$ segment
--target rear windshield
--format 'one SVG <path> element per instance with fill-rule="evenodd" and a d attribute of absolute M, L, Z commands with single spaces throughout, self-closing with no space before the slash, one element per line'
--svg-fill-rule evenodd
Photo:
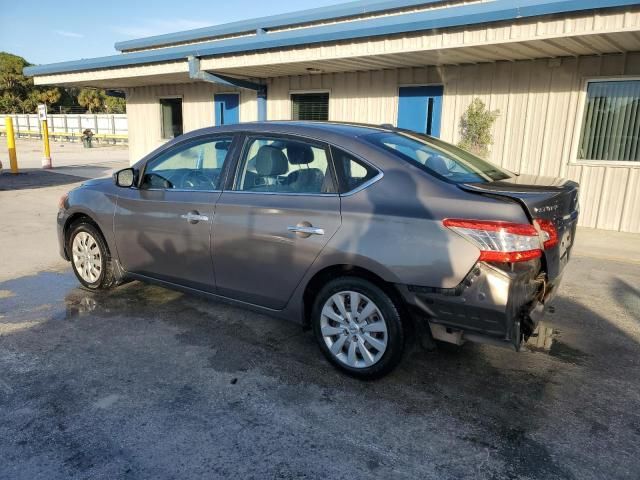
<path fill-rule="evenodd" d="M 485 183 L 510 178 L 512 174 L 466 151 L 438 139 L 424 135 L 408 132 L 385 132 L 370 134 L 362 137 L 367 141 L 414 165 L 443 180 L 453 183 Z"/>

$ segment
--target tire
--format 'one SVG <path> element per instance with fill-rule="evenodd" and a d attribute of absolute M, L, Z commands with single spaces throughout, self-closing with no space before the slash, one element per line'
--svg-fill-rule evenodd
<path fill-rule="evenodd" d="M 312 310 L 312 327 L 320 348 L 328 360 L 339 369 L 354 377 L 362 379 L 374 379 L 382 377 L 394 369 L 401 360 L 404 348 L 405 335 L 399 306 L 381 289 L 367 280 L 357 277 L 341 277 L 328 282 L 316 296 Z M 351 305 L 357 302 L 354 316 Z M 357 318 L 364 314 L 365 318 Z M 338 303 L 342 302 L 342 309 Z"/>
<path fill-rule="evenodd" d="M 116 285 L 115 276 L 109 250 L 105 240 L 101 233 L 93 224 L 83 220 L 71 225 L 67 246 L 73 270 L 80 283 L 87 288 L 93 290 L 109 289 Z"/>

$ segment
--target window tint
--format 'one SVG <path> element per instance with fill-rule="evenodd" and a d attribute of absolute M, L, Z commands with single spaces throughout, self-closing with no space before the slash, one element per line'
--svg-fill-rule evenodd
<path fill-rule="evenodd" d="M 372 167 L 364 163 L 345 152 L 336 148 L 332 148 L 332 154 L 340 186 L 340 193 L 345 193 L 353 190 L 375 177 L 379 172 Z"/>
<path fill-rule="evenodd" d="M 624 81 L 600 81 L 588 83 L 586 101 L 583 117 L 581 134 L 578 152 L 578 159 L 586 160 L 613 161 L 640 161 L 640 84 L 640 80 L 626 80 Z"/>
<path fill-rule="evenodd" d="M 309 93 L 307 94 L 291 94 L 292 112 L 292 119 L 295 120 L 328 121 L 329 93 Z"/>
<path fill-rule="evenodd" d="M 179 189 L 186 190 L 220 190 L 221 173 L 232 141 L 231 137 L 202 140 L 179 146 L 168 151 L 149 162 L 146 166 L 141 188 Z"/>
<path fill-rule="evenodd" d="M 162 139 L 171 139 L 183 134 L 182 106 L 182 99 L 178 98 L 168 98 L 166 99 L 160 99 L 161 111 Z"/>
<path fill-rule="evenodd" d="M 302 193 L 309 194 L 331 193 L 335 191 L 325 148 L 304 142 L 285 139 L 261 137 L 249 139 L 240 167 L 236 181 L 235 190 L 258 192 Z"/>
<path fill-rule="evenodd" d="M 380 147 L 405 161 L 412 163 L 431 174 L 441 179 L 454 183 L 479 182 L 488 182 L 506 179 L 510 177 L 509 173 L 490 163 L 468 152 L 438 139 L 421 134 L 406 132 L 392 132 L 376 133 L 364 136 L 363 138 L 373 144 Z"/>

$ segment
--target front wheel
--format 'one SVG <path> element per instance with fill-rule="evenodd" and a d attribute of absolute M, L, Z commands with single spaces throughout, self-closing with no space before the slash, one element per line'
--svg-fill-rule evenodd
<path fill-rule="evenodd" d="M 86 287 L 93 290 L 111 288 L 116 284 L 109 251 L 103 236 L 93 224 L 83 221 L 72 226 L 69 238 L 68 250 L 70 254 L 73 271 L 80 282 Z"/>
<path fill-rule="evenodd" d="M 322 351 L 330 362 L 347 373 L 358 378 L 369 379 L 379 378 L 393 369 L 400 361 L 404 347 L 404 334 L 401 316 L 397 305 L 384 291 L 372 283 L 359 277 L 342 277 L 329 282 L 317 295 L 312 312 L 312 321 L 314 333 Z"/>

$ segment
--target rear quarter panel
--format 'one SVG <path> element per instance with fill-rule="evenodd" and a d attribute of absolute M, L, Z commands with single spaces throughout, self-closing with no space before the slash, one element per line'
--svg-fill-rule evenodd
<path fill-rule="evenodd" d="M 316 267 L 321 268 L 332 262 L 354 264 L 372 271 L 389 282 L 443 288 L 452 288 L 459 284 L 477 261 L 479 254 L 478 248 L 441 224 L 444 218 L 460 218 L 528 222 L 525 212 L 520 205 L 512 201 L 484 196 L 463 191 L 455 185 L 444 182 L 409 164 L 393 158 L 387 158 L 387 154 L 370 149 L 364 158 L 383 172 L 383 178 L 362 191 L 341 196 L 342 226 L 326 247 Z"/>

